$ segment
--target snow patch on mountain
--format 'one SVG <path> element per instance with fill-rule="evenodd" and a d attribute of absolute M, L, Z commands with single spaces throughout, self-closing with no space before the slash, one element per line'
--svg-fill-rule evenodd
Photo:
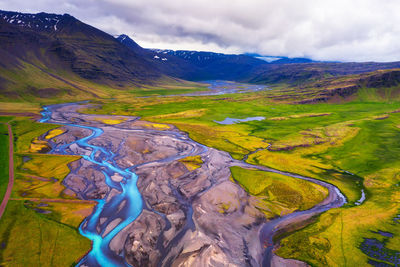
<path fill-rule="evenodd" d="M 24 14 L 16 12 L 0 11 L 0 18 L 9 23 L 10 24 L 22 27 L 34 28 L 38 30 L 52 30 L 56 31 L 58 30 L 57 26 L 63 16 L 63 15 L 50 14 L 44 13 L 40 13 L 36 15 L 30 14 Z"/>

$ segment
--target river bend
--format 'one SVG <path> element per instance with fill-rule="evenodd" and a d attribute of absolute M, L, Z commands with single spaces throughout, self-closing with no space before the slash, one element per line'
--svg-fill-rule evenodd
<path fill-rule="evenodd" d="M 92 249 L 79 261 L 78 266 L 167 266 L 186 263 L 195 266 L 205 266 L 215 263 L 228 263 L 234 266 L 270 266 L 273 256 L 273 236 L 288 226 L 335 207 L 339 207 L 345 203 L 346 199 L 337 187 L 330 184 L 310 178 L 253 165 L 232 159 L 227 153 L 208 148 L 192 140 L 188 136 L 172 126 L 167 130 L 159 130 L 151 127 L 134 117 L 122 116 L 114 116 L 124 122 L 114 125 L 108 125 L 101 121 L 105 116 L 82 114 L 76 112 L 81 106 L 75 103 L 48 106 L 44 107 L 41 122 L 63 125 L 65 133 L 50 141 L 52 148 L 50 153 L 82 156 L 81 160 L 70 166 L 71 172 L 65 179 L 64 185 L 82 199 L 95 200 L 97 204 L 91 215 L 82 222 L 79 229 L 80 233 L 92 241 Z M 298 211 L 266 222 L 253 206 L 251 197 L 240 187 L 230 180 L 230 166 L 237 166 L 278 173 L 319 184 L 329 189 L 329 195 L 323 202 L 306 211 Z M 203 163 L 197 170 L 188 170 L 179 160 L 189 156 L 201 156 Z M 236 203 L 221 214 L 220 207 L 221 203 Z"/>

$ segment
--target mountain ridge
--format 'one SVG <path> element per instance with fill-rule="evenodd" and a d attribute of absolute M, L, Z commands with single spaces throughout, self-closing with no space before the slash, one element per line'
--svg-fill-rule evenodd
<path fill-rule="evenodd" d="M 316 61 L 305 58 L 299 58 L 277 57 L 275 61 L 270 62 L 260 59 L 260 55 L 256 54 L 226 54 L 202 51 L 159 49 L 150 49 L 142 48 L 127 35 L 123 35 L 126 41 L 121 43 L 132 42 L 139 47 L 142 54 L 149 60 L 155 64 L 163 72 L 169 75 L 184 79 L 197 81 L 218 79 L 260 84 L 285 84 L 294 85 L 306 83 L 328 77 L 336 77 L 347 75 L 365 73 L 382 69 L 387 69 L 400 68 L 400 62 L 390 62 L 386 63 L 374 62 L 346 62 Z"/>
<path fill-rule="evenodd" d="M 38 89 L 52 88 L 56 91 L 69 95 L 79 86 L 72 87 L 62 80 L 81 80 L 86 84 L 99 84 L 117 89 L 132 88 L 154 84 L 163 79 L 170 79 L 138 54 L 120 43 L 111 35 L 86 24 L 67 14 L 61 15 L 42 13 L 36 14 L 24 14 L 16 12 L 0 11 L 0 56 L 3 60 L 0 64 L 0 83 L 2 94 L 8 97 L 22 97 L 26 95 L 36 95 L 32 90 L 32 86 Z M 56 79 L 55 88 L 46 86 L 46 79 L 52 80 Z M 88 93 L 87 97 L 93 97 L 93 93 Z M 37 25 L 32 21 L 38 21 Z M 54 77 L 63 77 L 58 79 Z"/>

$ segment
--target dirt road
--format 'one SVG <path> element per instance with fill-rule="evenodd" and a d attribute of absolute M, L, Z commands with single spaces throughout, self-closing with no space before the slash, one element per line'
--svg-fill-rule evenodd
<path fill-rule="evenodd" d="M 12 126 L 7 123 L 8 128 L 9 142 L 9 180 L 7 190 L 2 201 L 0 205 L 0 219 L 1 219 L 11 194 L 12 189 L 14 181 L 14 170 L 13 151 L 13 136 L 11 127 Z"/>

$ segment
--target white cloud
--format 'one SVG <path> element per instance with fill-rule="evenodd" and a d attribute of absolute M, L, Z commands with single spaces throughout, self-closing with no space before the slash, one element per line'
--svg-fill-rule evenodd
<path fill-rule="evenodd" d="M 72 0 L 58 1 L 57 5 L 48 0 L 36 0 L 33 4 L 23 0 L 0 0 L 0 9 L 27 12 L 39 12 L 68 13 L 85 22 L 112 34 L 126 33 L 141 45 L 145 47 L 198 50 L 207 50 L 232 53 L 254 52 L 266 55 L 310 57 L 321 60 L 364 61 L 393 61 L 400 60 L 400 17 L 397 13 L 400 9 L 400 1 L 394 0 L 278 0 L 168 0 L 90 0 L 86 1 Z"/>

